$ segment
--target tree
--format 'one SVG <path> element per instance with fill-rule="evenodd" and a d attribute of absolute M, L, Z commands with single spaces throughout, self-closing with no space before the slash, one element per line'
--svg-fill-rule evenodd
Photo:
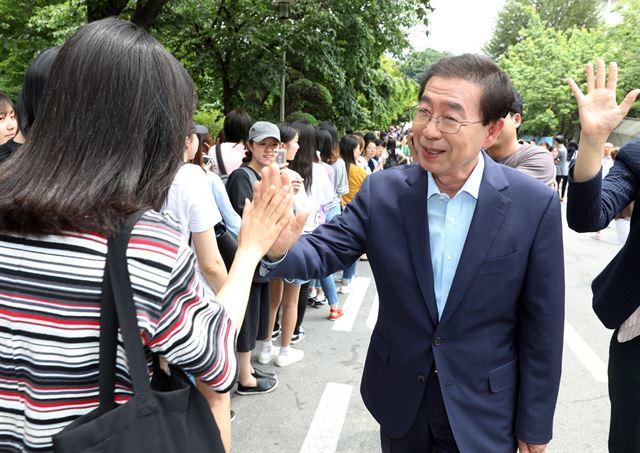
<path fill-rule="evenodd" d="M 218 98 L 223 111 L 241 107 L 247 110 L 255 117 L 274 120 L 278 117 L 282 52 L 287 54 L 288 105 L 302 102 L 300 86 L 313 86 L 317 93 L 329 93 L 331 97 L 317 96 L 318 104 L 306 102 L 305 111 L 319 120 L 331 120 L 343 128 L 356 128 L 368 120 L 364 111 L 370 103 L 380 105 L 380 96 L 375 87 L 383 87 L 379 80 L 380 58 L 384 53 L 399 54 L 407 47 L 406 30 L 418 20 L 425 22 L 430 9 L 428 0 L 375 1 L 363 0 L 299 0 L 291 10 L 290 19 L 279 21 L 270 1 L 228 0 L 182 0 L 167 4 L 167 11 L 158 18 L 158 36 L 190 70 L 199 88 L 200 99 L 209 102 Z M 197 7 L 202 13 L 194 16 L 193 10 Z"/>
<path fill-rule="evenodd" d="M 640 47 L 640 35 L 638 31 L 640 28 L 640 15 L 637 14 L 640 9 L 640 0 L 622 0 L 617 6 L 617 12 L 622 16 L 622 22 L 614 26 L 607 28 L 604 39 L 609 44 L 608 49 L 608 58 L 618 63 L 619 69 L 618 99 L 620 99 L 630 91 L 640 86 L 640 62 L 637 51 Z M 640 117 L 640 106 L 636 102 L 628 114 L 631 117 Z"/>
<path fill-rule="evenodd" d="M 401 66 L 400 68 L 403 74 L 408 78 L 414 80 L 417 84 L 421 83 L 427 67 L 431 65 L 434 62 L 442 58 L 451 56 L 451 52 L 442 52 L 431 49 L 427 49 L 423 51 L 414 51 L 410 53 L 404 58 L 401 61 Z"/>
<path fill-rule="evenodd" d="M 607 55 L 609 46 L 604 37 L 603 29 L 592 30 L 573 28 L 565 31 L 547 28 L 539 16 L 534 14 L 529 28 L 523 31 L 521 41 L 509 48 L 507 52 L 499 61 L 500 66 L 510 75 L 515 86 L 522 96 L 524 103 L 523 123 L 521 127 L 521 133 L 547 136 L 561 133 L 566 136 L 571 136 L 576 125 L 577 117 L 576 105 L 566 82 L 566 77 L 574 78 L 577 82 L 584 81 L 584 62 L 593 61 L 598 57 Z"/>
<path fill-rule="evenodd" d="M 90 22 L 112 16 L 120 16 L 128 6 L 129 0 L 87 0 L 87 21 Z M 138 0 L 135 4 L 135 8 L 131 16 L 131 21 L 148 30 L 154 25 L 155 20 L 161 11 L 167 0 Z"/>
<path fill-rule="evenodd" d="M 517 43 L 522 39 L 521 31 L 530 27 L 534 12 L 541 19 L 543 26 L 551 29 L 566 30 L 573 27 L 584 28 L 592 28 L 598 25 L 599 10 L 601 6 L 601 0 L 508 0 L 498 15 L 497 22 L 491 40 L 486 44 L 484 51 L 493 58 L 497 59 L 506 52 L 509 47 Z"/>
<path fill-rule="evenodd" d="M 62 44 L 80 26 L 87 22 L 114 15 L 129 19 L 147 29 L 151 27 L 167 0 L 137 0 L 133 3 L 126 0 L 62 0 L 46 1 L 42 0 L 26 1 L 0 0 L 0 37 L 4 45 L 0 48 L 0 89 L 15 97 L 19 91 L 24 72 L 32 59 L 45 48 Z"/>
<path fill-rule="evenodd" d="M 114 14 L 147 27 L 183 64 L 191 74 L 197 87 L 200 111 L 224 112 L 234 108 L 246 108 L 255 118 L 274 120 L 278 117 L 283 50 L 287 53 L 288 113 L 303 110 L 319 120 L 331 120 L 344 129 L 354 129 L 377 120 L 388 121 L 387 110 L 395 112 L 409 86 L 400 75 L 385 74 L 391 65 L 382 65 L 382 55 L 400 55 L 408 47 L 407 30 L 417 22 L 428 23 L 429 0 L 297 0 L 288 19 L 280 21 L 271 0 L 109 0 L 17 0 L 0 0 L 0 12 L 3 19 L 0 29 L 3 46 L 0 50 L 0 88 L 16 95 L 26 66 L 43 48 L 64 42 L 76 28 L 87 21 Z"/>

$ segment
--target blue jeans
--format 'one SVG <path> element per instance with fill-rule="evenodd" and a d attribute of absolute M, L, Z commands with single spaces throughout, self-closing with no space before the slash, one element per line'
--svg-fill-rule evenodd
<path fill-rule="evenodd" d="M 349 266 L 343 270 L 343 282 L 345 281 L 350 282 L 355 274 L 356 267 L 357 263 L 357 259 Z"/>
<path fill-rule="evenodd" d="M 319 280 L 319 282 L 324 292 L 330 306 L 338 304 L 338 299 L 336 287 L 332 274 L 326 277 Z M 330 222 L 335 216 L 339 215 L 341 211 L 339 204 L 334 207 L 326 213 L 326 223 Z M 316 279 L 316 284 L 318 281 Z"/>

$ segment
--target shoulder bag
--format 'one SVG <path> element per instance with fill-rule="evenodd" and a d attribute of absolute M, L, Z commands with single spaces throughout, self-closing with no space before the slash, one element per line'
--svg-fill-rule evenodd
<path fill-rule="evenodd" d="M 100 399 L 99 407 L 74 421 L 53 438 L 55 453 L 119 453 L 202 452 L 223 453 L 224 449 L 218 429 L 207 402 L 184 373 L 176 368 L 171 368 L 170 376 L 160 369 L 157 356 L 154 360 L 154 382 L 149 381 L 144 349 L 140 337 L 126 257 L 126 253 L 129 237 L 133 227 L 143 212 L 139 212 L 129 218 L 126 224 L 116 235 L 109 238 L 108 249 L 102 288 L 101 311 L 99 371 Z M 118 325 L 121 332 L 133 384 L 134 396 L 124 404 L 116 405 L 114 399 Z"/>

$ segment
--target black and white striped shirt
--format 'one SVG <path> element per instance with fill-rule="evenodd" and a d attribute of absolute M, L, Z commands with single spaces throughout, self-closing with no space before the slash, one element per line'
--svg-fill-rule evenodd
<path fill-rule="evenodd" d="M 0 451 L 47 451 L 51 449 L 51 438 L 73 420 L 97 407 L 99 400 L 98 369 L 98 345 L 100 318 L 100 296 L 108 239 L 99 233 L 69 233 L 62 235 L 38 237 L 23 237 L 0 235 Z M 236 328 L 220 304 L 204 299 L 202 287 L 195 271 L 195 262 L 192 252 L 180 235 L 179 224 L 169 216 L 149 211 L 137 223 L 130 238 L 127 256 L 141 337 L 146 347 L 164 356 L 167 361 L 192 373 L 218 391 L 228 391 L 237 378 L 237 358 L 234 350 Z M 121 341 L 117 361 L 116 400 L 123 403 L 131 397 L 131 384 Z"/>

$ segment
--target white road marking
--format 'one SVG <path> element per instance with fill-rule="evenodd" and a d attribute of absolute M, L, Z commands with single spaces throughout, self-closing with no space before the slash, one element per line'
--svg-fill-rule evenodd
<path fill-rule="evenodd" d="M 581 337 L 569 323 L 565 321 L 565 331 L 564 336 L 565 342 L 577 357 L 593 376 L 597 382 L 608 383 L 607 371 L 607 367 L 605 363 Z"/>
<path fill-rule="evenodd" d="M 372 303 L 372 304 L 366 323 L 367 327 L 371 329 L 373 329 L 377 321 L 378 314 L 379 310 L 379 298 L 377 294 L 376 295 Z"/>
<path fill-rule="evenodd" d="M 333 323 L 332 330 L 339 331 L 350 332 L 352 329 L 371 280 L 371 278 L 363 277 L 355 277 L 351 283 L 351 291 L 348 295 L 343 307 L 345 314 Z"/>
<path fill-rule="evenodd" d="M 300 453 L 333 453 L 336 451 L 353 389 L 353 386 L 344 384 L 334 383 L 327 383 L 315 413 L 308 432 L 300 451 Z"/>

